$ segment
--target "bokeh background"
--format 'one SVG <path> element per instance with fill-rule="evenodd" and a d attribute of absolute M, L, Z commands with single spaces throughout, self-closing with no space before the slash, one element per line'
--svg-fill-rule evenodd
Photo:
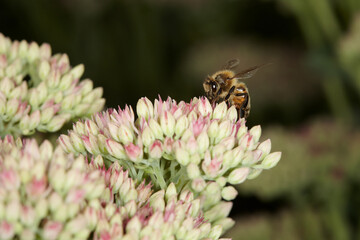
<path fill-rule="evenodd" d="M 360 134 L 359 127 L 360 59 L 360 1 L 354 0 L 133 0 L 0 0 L 0 32 L 12 39 L 51 43 L 54 53 L 60 52 L 69 54 L 71 65 L 85 64 L 85 77 L 91 78 L 97 86 L 103 86 L 108 108 L 129 105 L 135 106 L 137 99 L 143 96 L 153 99 L 159 95 L 163 98 L 170 96 L 175 99 L 189 101 L 192 97 L 203 95 L 202 82 L 206 75 L 218 70 L 227 61 L 234 58 L 240 58 L 240 69 L 264 63 L 272 63 L 247 82 L 251 94 L 252 109 L 248 122 L 249 126 L 261 124 L 264 138 L 271 138 L 274 151 L 283 151 L 283 157 L 277 167 L 260 175 L 257 179 L 248 181 L 238 187 L 240 193 L 235 201 L 232 216 L 236 221 L 236 225 L 226 236 L 241 240 L 274 239 L 360 239 Z"/>

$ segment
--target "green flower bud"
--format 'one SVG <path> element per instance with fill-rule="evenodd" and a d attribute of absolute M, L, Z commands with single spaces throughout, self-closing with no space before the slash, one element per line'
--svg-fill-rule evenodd
<path fill-rule="evenodd" d="M 42 81 L 46 81 L 46 80 L 49 75 L 51 69 L 50 66 L 49 62 L 45 60 L 41 61 L 38 72 L 39 76 Z"/>
<path fill-rule="evenodd" d="M 173 136 L 175 129 L 175 119 L 171 113 L 165 111 L 160 117 L 160 123 L 162 130 L 166 136 L 171 137 Z"/>
<path fill-rule="evenodd" d="M 228 187 L 223 188 L 221 194 L 223 198 L 224 199 L 228 201 L 231 201 L 235 199 L 238 193 L 236 189 L 235 188 L 231 186 L 226 186 Z"/>
<path fill-rule="evenodd" d="M 229 183 L 234 185 L 239 184 L 245 181 L 247 177 L 250 172 L 250 168 L 246 167 L 242 167 L 234 170 L 230 173 L 228 177 L 228 181 Z"/>
<path fill-rule="evenodd" d="M 150 118 L 148 117 L 152 117 L 154 113 L 154 108 L 152 103 L 149 99 L 145 98 L 142 98 L 137 102 L 136 111 L 139 118 L 142 117 L 146 119 L 147 120 Z"/>
<path fill-rule="evenodd" d="M 31 62 L 38 58 L 39 58 L 39 54 L 40 50 L 38 44 L 34 42 L 33 42 L 31 43 L 30 43 L 27 55 L 28 60 Z"/>
<path fill-rule="evenodd" d="M 266 156 L 264 160 L 262 161 L 261 166 L 264 169 L 269 169 L 275 166 L 276 166 L 279 161 L 281 157 L 281 152 L 275 152 Z"/>
<path fill-rule="evenodd" d="M 153 132 L 156 139 L 158 139 L 162 140 L 164 138 L 163 135 L 164 134 L 162 129 L 160 125 L 157 121 L 152 118 L 149 121 L 149 126 L 152 131 Z"/>
<path fill-rule="evenodd" d="M 227 106 L 225 101 L 222 102 L 216 106 L 213 112 L 213 116 L 212 117 L 213 119 L 217 119 L 221 120 L 226 116 L 227 110 Z"/>

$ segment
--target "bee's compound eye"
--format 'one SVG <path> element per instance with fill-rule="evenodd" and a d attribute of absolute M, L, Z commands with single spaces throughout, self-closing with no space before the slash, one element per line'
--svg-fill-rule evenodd
<path fill-rule="evenodd" d="M 214 82 L 211 86 L 213 91 L 216 91 L 217 87 L 215 83 Z"/>

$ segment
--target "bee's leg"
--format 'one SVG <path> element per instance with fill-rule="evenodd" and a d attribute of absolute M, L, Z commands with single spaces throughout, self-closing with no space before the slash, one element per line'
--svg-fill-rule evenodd
<path fill-rule="evenodd" d="M 239 109 L 238 109 L 237 113 L 238 111 L 238 119 L 239 121 L 241 117 L 242 119 L 245 115 L 245 111 L 241 108 Z"/>

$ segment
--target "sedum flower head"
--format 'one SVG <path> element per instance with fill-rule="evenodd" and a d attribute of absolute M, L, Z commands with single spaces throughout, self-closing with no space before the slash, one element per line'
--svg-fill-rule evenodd
<path fill-rule="evenodd" d="M 20 135 L 28 135 L 34 133 L 35 131 L 52 132 L 59 130 L 65 123 L 72 119 L 90 115 L 101 110 L 105 101 L 102 97 L 102 88 L 97 88 L 93 89 L 93 84 L 91 80 L 87 79 L 79 81 L 84 71 L 84 66 L 80 65 L 73 67 L 70 66 L 69 59 L 66 54 L 61 54 L 51 55 L 51 48 L 47 43 L 40 46 L 36 42 L 28 43 L 25 41 L 12 41 L 0 33 L 0 131 L 3 136 L 7 134 Z"/>
<path fill-rule="evenodd" d="M 0 140 L 0 239 L 87 239 L 95 228 L 89 215 L 96 210 L 96 205 L 92 204 L 102 195 L 105 188 L 105 184 L 100 171 L 90 169 L 85 158 L 81 156 L 76 158 L 65 154 L 59 147 L 53 151 L 51 144 L 46 141 L 38 146 L 35 140 L 14 141 L 12 137 L 7 136 L 4 140 Z"/>
<path fill-rule="evenodd" d="M 222 202 L 215 207 L 204 211 L 202 208 L 203 202 L 201 198 L 195 198 L 191 191 L 184 189 L 182 192 L 178 193 L 174 184 L 172 182 L 166 189 L 160 190 L 155 192 L 150 184 L 146 185 L 144 181 L 139 184 L 129 177 L 129 172 L 121 167 L 118 162 L 113 163 L 106 171 L 103 161 L 100 156 L 90 162 L 90 168 L 95 169 L 100 169 L 105 179 L 107 187 L 105 193 L 102 197 L 100 210 L 96 211 L 98 221 L 94 235 L 94 239 L 189 239 L 218 239 L 223 232 L 233 225 L 233 221 L 227 217 L 230 211 L 232 204 L 227 202 Z"/>
<path fill-rule="evenodd" d="M 207 98 L 193 99 L 189 104 L 182 101 L 178 103 L 170 98 L 165 101 L 157 100 L 153 103 L 146 98 L 141 98 L 138 102 L 136 109 L 138 117 L 135 121 L 134 111 L 128 106 L 123 109 L 110 109 L 104 112 L 95 114 L 90 120 L 76 122 L 68 135 L 61 135 L 59 139 L 60 143 L 67 152 L 97 155 L 101 155 L 108 161 L 117 162 L 126 169 L 131 177 L 139 181 L 143 179 L 152 180 L 155 189 L 166 189 L 170 183 L 174 183 L 178 191 L 186 187 L 197 193 L 201 194 L 210 183 L 218 183 L 220 195 L 221 189 L 229 184 L 238 184 L 258 176 L 262 170 L 274 167 L 280 159 L 281 152 L 270 153 L 271 147 L 270 139 L 259 143 L 261 132 L 260 126 L 255 126 L 249 130 L 246 126 L 244 118 L 237 120 L 237 113 L 234 107 L 228 108 L 224 102 L 212 107 Z M 224 199 L 230 199 L 236 196 L 230 189 L 223 191 Z"/>

